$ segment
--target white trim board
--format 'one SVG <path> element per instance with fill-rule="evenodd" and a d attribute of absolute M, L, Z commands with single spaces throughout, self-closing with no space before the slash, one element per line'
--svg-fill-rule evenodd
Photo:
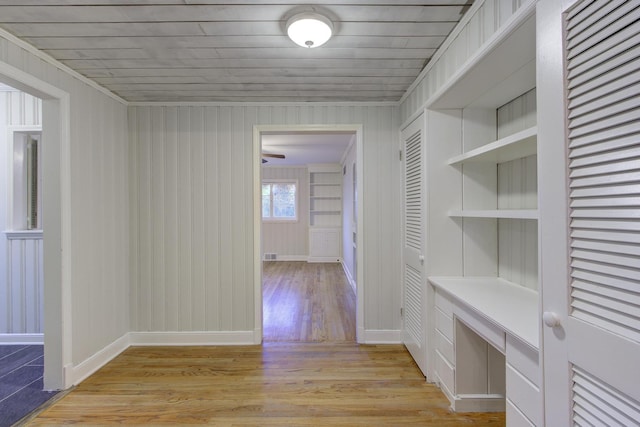
<path fill-rule="evenodd" d="M 402 330 L 364 330 L 362 343 L 367 344 L 402 344 Z"/>
<path fill-rule="evenodd" d="M 82 362 L 77 365 L 69 365 L 65 366 L 65 371 L 66 383 L 70 385 L 77 385 L 101 368 L 116 357 L 130 346 L 129 341 L 129 334 L 127 333 Z"/>
<path fill-rule="evenodd" d="M 185 346 L 196 345 L 200 346 L 227 345 L 254 345 L 254 331 L 214 331 L 210 332 L 204 331 L 187 331 L 183 332 L 129 332 L 129 345 L 134 346 Z"/>
<path fill-rule="evenodd" d="M 44 345 L 44 334 L 40 333 L 21 333 L 19 334 L 0 334 L 0 344 L 23 345 Z"/>

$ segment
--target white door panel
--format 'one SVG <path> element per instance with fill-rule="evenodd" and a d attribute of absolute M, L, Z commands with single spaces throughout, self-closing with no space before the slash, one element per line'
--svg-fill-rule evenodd
<path fill-rule="evenodd" d="M 424 120 L 422 115 L 401 132 L 404 176 L 403 185 L 404 214 L 403 219 L 403 283 L 404 303 L 403 342 L 424 374 L 427 375 L 426 310 L 426 286 L 424 249 L 425 245 L 425 198 L 424 191 L 425 187 L 424 176 Z"/>
<path fill-rule="evenodd" d="M 578 425 L 627 426 L 640 425 L 640 301 L 640 258 L 638 221 L 640 217 L 640 130 L 637 125 L 640 114 L 640 94 L 635 86 L 640 77 L 640 2 L 584 0 L 562 9 L 550 1 L 541 2 L 539 18 L 563 39 L 563 64 L 555 72 L 564 77 L 565 109 L 563 127 L 547 134 L 544 128 L 539 135 L 539 159 L 543 165 L 555 154 L 562 154 L 564 165 L 557 173 L 566 184 L 562 191 L 550 187 L 555 183 L 541 181 L 541 194 L 542 288 L 545 325 L 543 330 L 546 425 Z M 545 114 L 553 114 L 550 105 L 555 96 L 549 92 L 553 83 L 543 77 L 553 65 L 544 58 L 538 80 L 543 83 L 540 123 L 550 129 Z M 563 194 L 564 200 L 555 206 L 566 208 L 565 233 L 552 233 L 559 209 L 554 210 L 552 199 Z M 552 270 L 552 257 L 562 257 L 567 260 L 564 268 Z M 539 42 L 551 33 L 539 25 Z M 565 135 L 564 147 L 557 146 L 563 140 L 557 135 Z"/>

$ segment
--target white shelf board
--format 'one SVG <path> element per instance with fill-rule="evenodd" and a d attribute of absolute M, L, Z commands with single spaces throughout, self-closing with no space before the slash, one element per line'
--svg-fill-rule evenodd
<path fill-rule="evenodd" d="M 339 200 L 342 198 L 339 196 L 310 196 L 310 199 L 319 200 Z"/>
<path fill-rule="evenodd" d="M 341 186 L 341 184 L 337 183 L 310 183 L 310 186 Z"/>
<path fill-rule="evenodd" d="M 520 209 L 500 209 L 498 210 L 455 210 L 449 211 L 448 216 L 451 217 L 476 218 L 485 218 L 508 219 L 531 219 L 538 220 L 538 210 L 532 209 L 518 210 Z"/>
<path fill-rule="evenodd" d="M 470 107 L 495 109 L 536 86 L 536 22 L 534 13 L 535 9 L 529 8 L 519 13 L 519 19 L 503 30 L 498 32 L 484 44 L 484 48 L 476 52 L 454 76 L 447 84 L 434 94 L 430 109 L 449 109 Z"/>
<path fill-rule="evenodd" d="M 538 292 L 496 277 L 429 277 L 428 279 L 435 287 L 451 296 L 490 321 L 496 324 L 507 333 L 518 338 L 535 349 L 539 349 L 539 325 Z"/>
<path fill-rule="evenodd" d="M 448 164 L 453 165 L 471 162 L 487 162 L 500 163 L 505 162 L 535 154 L 537 151 L 537 125 L 501 139 L 495 141 L 473 150 L 467 152 L 449 159 Z"/>

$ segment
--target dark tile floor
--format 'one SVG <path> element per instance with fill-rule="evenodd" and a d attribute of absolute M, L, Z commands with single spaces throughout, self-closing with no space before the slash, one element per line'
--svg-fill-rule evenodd
<path fill-rule="evenodd" d="M 0 345 L 0 427 L 4 427 L 12 425 L 54 396 L 58 392 L 49 392 L 43 391 L 44 350 L 42 345 Z"/>

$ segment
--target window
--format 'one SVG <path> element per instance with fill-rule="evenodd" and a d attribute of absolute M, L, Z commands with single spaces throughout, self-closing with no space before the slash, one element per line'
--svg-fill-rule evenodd
<path fill-rule="evenodd" d="M 298 194 L 297 189 L 298 184 L 297 181 L 279 181 L 271 180 L 262 182 L 262 219 L 268 221 L 297 221 Z"/>
<path fill-rule="evenodd" d="M 12 190 L 13 198 L 12 219 L 11 223 L 13 230 L 41 230 L 41 165 L 40 159 L 41 131 L 13 131 L 13 139 Z"/>

